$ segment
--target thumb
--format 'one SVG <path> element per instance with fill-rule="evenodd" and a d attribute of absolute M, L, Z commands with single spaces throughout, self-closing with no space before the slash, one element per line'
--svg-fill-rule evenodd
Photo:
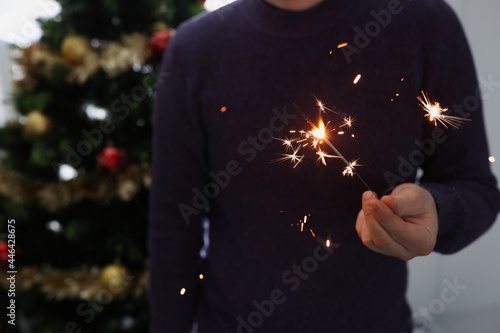
<path fill-rule="evenodd" d="M 424 206 L 424 200 L 422 196 L 421 189 L 415 185 L 411 184 L 414 186 L 411 186 L 396 188 L 391 195 L 382 197 L 381 201 L 385 204 L 398 216 L 403 217 L 417 215 L 421 214 Z"/>
<path fill-rule="evenodd" d="M 403 211 L 404 199 L 404 198 L 399 197 L 396 195 L 390 195 L 388 196 L 384 196 L 380 199 L 384 204 L 388 206 L 393 213 L 399 216 L 401 216 L 401 214 L 399 214 Z"/>

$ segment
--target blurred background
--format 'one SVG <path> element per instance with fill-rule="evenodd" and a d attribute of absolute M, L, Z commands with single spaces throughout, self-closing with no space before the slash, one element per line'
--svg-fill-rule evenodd
<path fill-rule="evenodd" d="M 16 329 L 20 332 L 53 332 L 54 327 L 61 331 L 104 332 L 145 332 L 147 327 L 147 261 L 145 240 L 149 175 L 151 116 L 152 97 L 161 56 L 178 24 L 204 10 L 214 10 L 233 1 L 227 0 L 148 0 L 139 2 L 111 0 L 0 0 L 0 150 L 0 244 L 1 275 L 12 265 L 24 269 L 17 273 L 16 302 L 24 304 L 22 310 L 17 308 Z M 500 333 L 500 223 L 496 223 L 488 233 L 460 253 L 449 256 L 435 254 L 410 261 L 410 283 L 408 298 L 414 311 L 417 332 L 442 333 Z M 481 86 L 493 171 L 500 177 L 500 162 L 494 162 L 494 156 L 500 158 L 500 26 L 498 0 L 447 0 L 457 13 L 464 27 L 472 49 Z M 7 253 L 7 219 L 16 219 L 16 261 L 10 262 Z M 9 332 L 8 317 L 1 311 L 0 332 Z M 5 309 L 9 301 L 6 291 L 0 295 L 1 308 Z M 4 274 L 0 288 L 8 289 Z"/>

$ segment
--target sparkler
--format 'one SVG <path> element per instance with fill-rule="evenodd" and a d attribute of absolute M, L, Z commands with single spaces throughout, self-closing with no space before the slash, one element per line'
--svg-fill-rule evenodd
<path fill-rule="evenodd" d="M 449 116 L 444 114 L 449 109 L 445 108 L 442 108 L 438 102 L 432 101 L 430 99 L 426 93 L 422 91 L 423 99 L 420 96 L 416 98 L 421 102 L 420 106 L 427 112 L 426 117 L 437 126 L 437 122 L 439 122 L 448 128 L 447 124 L 457 129 L 463 125 L 466 121 L 470 121 L 470 119 L 467 119 L 453 116 Z"/>
<path fill-rule="evenodd" d="M 326 158 L 339 158 L 346 165 L 342 173 L 343 176 L 354 177 L 355 174 L 365 187 L 377 197 L 377 194 L 373 191 L 356 170 L 356 167 L 361 166 L 358 162 L 358 159 L 349 162 L 328 138 L 327 133 L 327 125 L 323 122 L 322 115 L 328 111 L 339 114 L 326 106 L 322 101 L 316 99 L 316 103 L 319 108 L 320 114 L 319 120 L 317 125 L 294 103 L 293 105 L 297 111 L 306 121 L 311 127 L 311 131 L 306 131 L 302 130 L 298 131 L 293 130 L 289 132 L 299 136 L 291 139 L 287 137 L 283 139 L 277 138 L 274 139 L 281 141 L 287 153 L 275 161 L 284 161 L 289 160 L 294 164 L 293 169 L 304 159 L 304 155 L 298 155 L 300 148 L 309 146 L 316 150 L 317 161 L 321 161 L 322 165 L 327 165 Z M 448 129 L 448 125 L 458 129 L 467 121 L 471 120 L 443 114 L 449 110 L 441 107 L 439 103 L 432 101 L 426 93 L 422 92 L 423 97 L 417 97 L 421 106 L 426 113 L 425 117 L 427 118 L 437 126 L 438 121 Z M 351 129 L 355 118 L 350 116 L 342 118 L 343 122 L 338 128 L 337 135 L 343 135 L 347 130 Z M 308 215 L 306 215 L 297 223 L 290 226 L 300 225 L 300 231 L 304 232 L 304 227 L 307 222 Z M 336 155 L 327 154 L 320 146 L 323 142 L 327 144 Z M 357 74 L 352 84 L 357 84 L 361 78 L 361 74 Z M 330 236 L 326 241 L 326 246 L 331 247 Z M 317 237 L 312 228 L 308 228 L 313 237 Z M 492 163 L 495 162 L 495 158 L 491 155 L 488 160 Z M 338 46 L 339 48 L 349 45 L 346 43 Z M 394 95 L 399 98 L 399 92 Z M 350 135 L 354 138 L 354 133 Z M 345 130 L 339 130 L 343 128 L 344 126 Z M 405 80 L 404 76 L 401 81 Z"/>
<path fill-rule="evenodd" d="M 319 141 L 320 140 L 324 141 L 335 153 L 346 165 L 348 171 L 344 170 L 343 175 L 356 175 L 359 179 L 365 186 L 367 189 L 376 195 L 375 193 L 357 172 L 354 166 L 357 166 L 356 161 L 352 162 L 347 161 L 341 153 L 331 142 L 327 137 L 325 131 L 324 125 L 321 119 L 319 123 L 319 127 L 314 124 L 296 104 L 292 104 L 297 110 L 300 115 L 306 120 L 313 129 L 311 132 L 314 137 Z M 324 164 L 326 165 L 326 161 Z"/>

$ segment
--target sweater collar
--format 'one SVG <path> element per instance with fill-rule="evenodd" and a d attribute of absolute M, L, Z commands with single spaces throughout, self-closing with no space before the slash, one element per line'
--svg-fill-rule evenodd
<path fill-rule="evenodd" d="M 318 4 L 304 11 L 288 11 L 275 8 L 261 0 L 243 0 L 244 10 L 245 15 L 248 21 L 258 29 L 268 34 L 278 37 L 299 37 L 313 34 L 321 30 L 334 23 L 336 18 L 343 11 L 343 5 L 350 1 L 346 0 L 325 0 Z"/>

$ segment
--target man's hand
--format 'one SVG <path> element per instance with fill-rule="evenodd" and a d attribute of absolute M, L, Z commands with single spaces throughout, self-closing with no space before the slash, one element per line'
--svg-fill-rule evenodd
<path fill-rule="evenodd" d="M 364 193 L 362 199 L 362 209 L 357 216 L 356 229 L 358 234 L 365 246 L 376 252 L 390 256 L 396 257 L 407 261 L 417 256 L 424 256 L 430 254 L 435 247 L 438 229 L 438 218 L 436 206 L 434 199 L 428 191 L 415 184 L 402 184 L 394 189 L 390 196 L 384 196 L 379 200 L 370 190 Z"/>

